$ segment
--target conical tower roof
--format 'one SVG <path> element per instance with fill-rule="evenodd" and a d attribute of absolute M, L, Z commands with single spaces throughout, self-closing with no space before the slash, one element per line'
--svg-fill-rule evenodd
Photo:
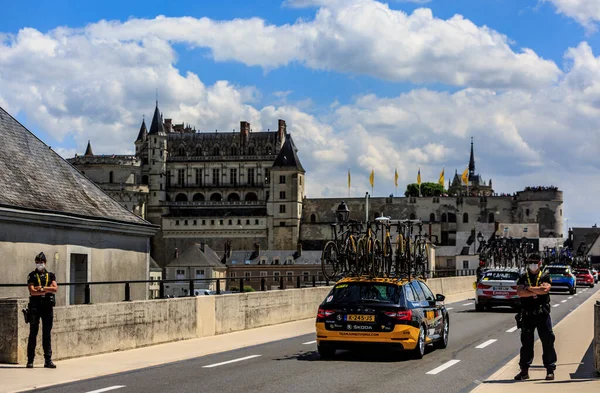
<path fill-rule="evenodd" d="M 304 173 L 305 171 L 296 153 L 297 150 L 290 135 L 288 134 L 284 143 L 272 167 L 294 168 Z"/>
<path fill-rule="evenodd" d="M 165 135 L 166 133 L 160 112 L 159 108 L 158 107 L 158 101 L 157 101 L 149 133 L 149 135 Z"/>
<path fill-rule="evenodd" d="M 91 145 L 91 143 L 88 139 L 88 142 L 86 150 L 84 156 L 94 156 Z"/>
<path fill-rule="evenodd" d="M 136 142 L 142 141 L 146 140 L 147 134 L 147 127 L 146 129 L 145 119 L 144 119 L 140 128 Z"/>

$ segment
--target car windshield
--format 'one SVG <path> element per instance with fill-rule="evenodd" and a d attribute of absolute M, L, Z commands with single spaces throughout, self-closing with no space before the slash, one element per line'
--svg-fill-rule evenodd
<path fill-rule="evenodd" d="M 486 278 L 489 280 L 509 280 L 514 281 L 518 280 L 519 276 L 520 276 L 519 273 L 515 272 L 507 272 L 496 271 L 492 272 L 488 272 L 484 275 L 484 279 Z"/>
<path fill-rule="evenodd" d="M 546 272 L 551 275 L 561 275 L 569 273 L 567 268 L 561 268 L 551 267 L 546 269 Z"/>
<path fill-rule="evenodd" d="M 577 269 L 576 271 L 575 269 L 575 274 L 589 274 L 589 271 L 585 269 Z"/>
<path fill-rule="evenodd" d="M 362 283 L 344 283 L 336 285 L 333 290 L 327 298 L 325 303 L 337 303 L 360 302 L 372 302 L 393 303 L 395 304 L 404 303 L 404 299 L 402 287 L 395 285 L 376 283 L 360 282 Z"/>

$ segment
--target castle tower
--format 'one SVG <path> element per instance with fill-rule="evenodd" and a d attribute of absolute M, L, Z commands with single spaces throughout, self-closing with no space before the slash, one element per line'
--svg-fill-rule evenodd
<path fill-rule="evenodd" d="M 270 197 L 267 203 L 268 227 L 269 228 L 268 239 L 270 249 L 295 249 L 299 240 L 300 230 L 300 224 L 304 194 L 305 181 L 304 177 L 305 172 L 296 153 L 297 151 L 290 134 L 284 134 L 285 141 L 271 169 L 271 176 Z"/>
<path fill-rule="evenodd" d="M 471 137 L 471 148 L 470 153 L 469 168 L 468 166 L 469 172 L 469 181 L 471 181 L 475 180 L 475 163 L 474 154 L 473 137 Z"/>
<path fill-rule="evenodd" d="M 147 135 L 148 133 L 145 122 L 145 119 L 143 119 L 137 138 L 135 142 L 136 152 L 136 156 L 138 156 L 139 157 L 142 150 L 147 141 Z"/>
<path fill-rule="evenodd" d="M 88 139 L 88 142 L 86 150 L 84 156 L 86 157 L 90 157 L 94 156 L 91 145 L 91 143 Z"/>
<path fill-rule="evenodd" d="M 167 150 L 167 136 L 159 109 L 157 101 L 150 129 L 147 136 L 147 145 L 148 163 L 143 167 L 147 169 L 149 184 L 148 213 L 148 220 L 155 224 L 160 225 L 162 214 L 161 202 L 166 201 L 166 172 Z M 142 127 L 146 126 L 143 123 Z"/>

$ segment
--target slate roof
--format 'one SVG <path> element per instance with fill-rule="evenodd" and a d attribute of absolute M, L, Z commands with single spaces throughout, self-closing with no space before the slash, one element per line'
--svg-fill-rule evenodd
<path fill-rule="evenodd" d="M 147 137 L 147 129 L 145 123 L 145 119 L 144 119 L 141 125 L 140 130 L 137 137 L 136 142 L 141 141 L 145 141 Z"/>
<path fill-rule="evenodd" d="M 166 135 L 166 132 L 164 128 L 163 120 L 158 107 L 158 103 L 157 101 L 149 133 L 149 135 Z"/>
<path fill-rule="evenodd" d="M 94 156 L 91 145 L 91 143 L 88 139 L 88 142 L 86 150 L 84 154 L 86 156 Z"/>
<path fill-rule="evenodd" d="M 145 226 L 152 225 L 126 209 L 108 195 L 29 131 L 0 106 L 0 169 L 0 206 L 29 210 L 42 211 L 101 220 L 108 220 Z"/>
<path fill-rule="evenodd" d="M 168 267 L 186 266 L 203 267 L 208 267 L 225 270 L 227 266 L 222 263 L 216 252 L 206 245 L 204 245 L 204 251 L 202 251 L 202 245 L 199 243 L 194 243 L 180 254 L 178 258 L 173 259 L 168 265 Z"/>
<path fill-rule="evenodd" d="M 304 173 L 305 171 L 301 164 L 299 159 L 296 153 L 297 149 L 294 144 L 291 135 L 288 134 L 284 143 L 272 167 L 294 168 Z"/>
<path fill-rule="evenodd" d="M 309 251 L 303 250 L 299 257 L 296 250 L 269 250 L 261 251 L 257 254 L 251 250 L 245 251 L 234 251 L 231 253 L 231 257 L 227 258 L 227 266 L 259 265 L 261 258 L 266 257 L 266 265 L 271 265 L 275 258 L 279 258 L 279 265 L 287 265 L 286 262 L 289 257 L 293 257 L 294 261 L 292 265 L 321 265 L 321 259 L 322 251 Z"/>

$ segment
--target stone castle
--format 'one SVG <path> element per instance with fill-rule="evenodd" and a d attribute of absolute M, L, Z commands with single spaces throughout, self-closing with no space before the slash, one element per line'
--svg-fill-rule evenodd
<path fill-rule="evenodd" d="M 331 224 L 335 222 L 335 211 L 342 200 L 346 201 L 351 211 L 351 219 L 365 220 L 365 198 L 305 198 L 305 173 L 291 135 L 287 132 L 285 120 L 279 120 L 276 131 L 252 132 L 249 122 L 241 121 L 239 132 L 200 132 L 184 124 L 174 124 L 171 119 L 163 119 L 157 103 L 149 130 L 143 120 L 135 144 L 135 155 L 94 155 L 90 142 L 84 155 L 67 160 L 130 211 L 161 227 L 152 240 L 152 257 L 163 267 L 179 252 L 196 243 L 205 243 L 218 252 L 255 249 L 288 250 L 304 249 L 319 250 L 331 236 Z M 437 236 L 439 246 L 459 246 L 462 238 L 460 233 L 487 232 L 494 231 L 499 223 L 512 224 L 536 224 L 537 237 L 562 237 L 562 191 L 555 188 L 539 188 L 524 190 L 508 196 L 497 196 L 492 188 L 491 179 L 487 185 L 475 171 L 474 149 L 472 141 L 469 165 L 469 185 L 462 185 L 458 172 L 450 184 L 448 197 L 390 197 L 369 199 L 369 220 L 382 214 L 396 218 L 422 219 L 426 224 L 428 232 Z"/>

